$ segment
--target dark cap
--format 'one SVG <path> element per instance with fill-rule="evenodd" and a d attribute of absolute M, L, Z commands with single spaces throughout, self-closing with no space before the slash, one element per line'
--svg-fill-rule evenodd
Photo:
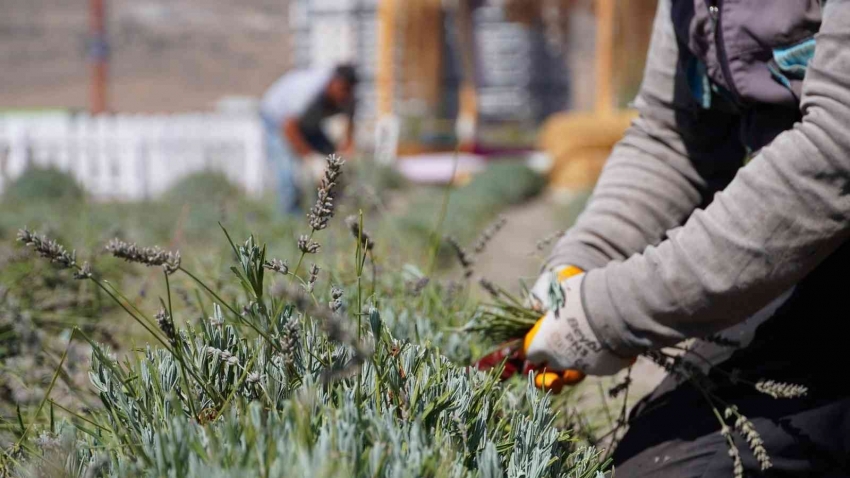
<path fill-rule="evenodd" d="M 336 67 L 334 75 L 337 77 L 342 79 L 348 83 L 349 85 L 354 86 L 358 83 L 358 79 L 355 67 L 353 65 L 345 63 L 347 64 L 341 64 Z"/>

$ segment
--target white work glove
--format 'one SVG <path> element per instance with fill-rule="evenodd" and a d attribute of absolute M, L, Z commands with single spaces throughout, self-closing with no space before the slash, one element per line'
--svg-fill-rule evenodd
<path fill-rule="evenodd" d="M 583 272 L 561 281 L 561 288 L 563 295 L 561 303 L 545 314 L 526 335 L 523 348 L 526 359 L 536 365 L 544 365 L 547 370 L 557 371 L 576 370 L 589 375 L 613 375 L 632 364 L 634 360 L 625 359 L 616 355 L 603 346 L 589 325 L 581 298 L 581 286 L 585 277 Z M 565 276 L 562 270 L 560 276 Z"/>
<path fill-rule="evenodd" d="M 557 267 L 545 270 L 538 278 L 530 291 L 531 298 L 531 302 L 530 306 L 541 311 L 549 311 L 553 302 L 552 292 L 552 287 L 556 282 L 561 282 L 572 276 L 580 274 L 585 271 L 570 265 Z"/>

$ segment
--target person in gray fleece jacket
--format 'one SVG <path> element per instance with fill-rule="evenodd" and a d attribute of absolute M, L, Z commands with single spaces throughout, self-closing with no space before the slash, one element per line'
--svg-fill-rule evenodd
<path fill-rule="evenodd" d="M 586 210 L 553 250 L 535 290 L 543 289 L 560 270 L 578 271 L 560 277 L 565 300 L 554 305 L 526 338 L 524 351 L 528 360 L 552 370 L 578 369 L 590 375 L 611 375 L 630 365 L 635 356 L 695 338 L 696 344 L 688 356 L 706 369 L 713 384 L 712 394 L 724 405 L 734 403 L 758 430 L 771 466 L 738 433 L 732 433 L 741 462 L 729 457 L 727 438 L 702 392 L 672 375 L 631 411 L 629 430 L 615 452 L 616 476 L 730 476 L 742 473 L 764 476 L 850 476 L 850 385 L 844 352 L 850 348 L 843 325 L 848 319 L 850 236 L 850 0 L 761 2 L 752 0 L 660 0 L 642 86 L 634 104 L 640 114 L 609 157 Z M 757 392 L 751 384 L 768 380 L 802 385 L 808 392 L 802 397 L 779 399 Z M 702 339 L 715 334 L 741 346 L 732 348 Z"/>

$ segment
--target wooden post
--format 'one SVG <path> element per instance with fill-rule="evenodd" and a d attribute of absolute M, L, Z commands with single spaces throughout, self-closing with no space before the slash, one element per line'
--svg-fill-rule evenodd
<path fill-rule="evenodd" d="M 396 15 L 396 0 L 380 0 L 378 10 L 378 40 L 376 72 L 376 89 L 378 117 L 390 116 L 393 112 L 394 88 L 395 87 L 394 74 L 395 65 L 394 58 Z"/>
<path fill-rule="evenodd" d="M 613 41 L 614 37 L 613 30 L 615 6 L 614 0 L 596 0 L 597 31 L 596 36 L 596 85 L 595 109 L 597 114 L 605 115 L 614 113 L 613 70 Z"/>
<path fill-rule="evenodd" d="M 457 30 L 462 63 L 462 77 L 459 94 L 459 109 L 457 121 L 457 131 L 459 142 L 459 149 L 463 151 L 471 151 L 474 147 L 478 108 L 477 101 L 477 92 L 475 86 L 474 51 L 472 16 L 469 4 L 466 0 L 459 0 L 457 4 Z"/>
<path fill-rule="evenodd" d="M 405 0 L 399 6 L 399 29 L 402 46 L 402 57 L 400 62 L 402 66 L 402 77 L 399 81 L 404 83 L 406 97 L 422 100 L 432 113 L 436 112 L 440 99 L 442 64 L 442 5 L 440 0 Z"/>
<path fill-rule="evenodd" d="M 89 52 L 91 65 L 90 108 L 92 114 L 99 114 L 108 111 L 107 89 L 108 77 L 108 46 L 106 34 L 105 15 L 105 0 L 90 0 L 90 48 Z"/>

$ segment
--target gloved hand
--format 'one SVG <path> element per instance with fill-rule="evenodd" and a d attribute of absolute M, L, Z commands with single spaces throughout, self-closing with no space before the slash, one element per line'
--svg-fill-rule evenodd
<path fill-rule="evenodd" d="M 561 282 L 563 296 L 561 304 L 557 304 L 540 319 L 526 336 L 523 346 L 524 355 L 529 362 L 545 367 L 546 371 L 559 372 L 567 370 L 576 370 L 581 374 L 604 375 L 612 375 L 630 365 L 634 360 L 625 359 L 616 355 L 603 346 L 589 325 L 580 295 L 581 285 L 585 277 L 584 273 L 576 273 L 573 269 L 572 276 Z M 558 385 L 554 377 L 548 377 L 544 375 L 540 380 L 545 387 L 547 380 L 553 383 L 553 390 Z M 559 278 L 571 273 L 564 269 L 559 274 Z"/>
<path fill-rule="evenodd" d="M 570 265 L 548 270 L 541 274 L 531 290 L 533 307 L 542 312 L 547 311 L 551 308 L 550 290 L 554 281 L 561 282 L 573 276 L 584 273 L 580 268 Z M 540 389 L 551 391 L 556 394 L 561 392 L 565 385 L 575 385 L 583 381 L 586 375 L 578 370 L 553 371 L 542 365 L 533 369 L 537 374 L 535 378 L 535 386 Z M 535 325 L 535 329 L 539 328 L 542 319 Z"/>

